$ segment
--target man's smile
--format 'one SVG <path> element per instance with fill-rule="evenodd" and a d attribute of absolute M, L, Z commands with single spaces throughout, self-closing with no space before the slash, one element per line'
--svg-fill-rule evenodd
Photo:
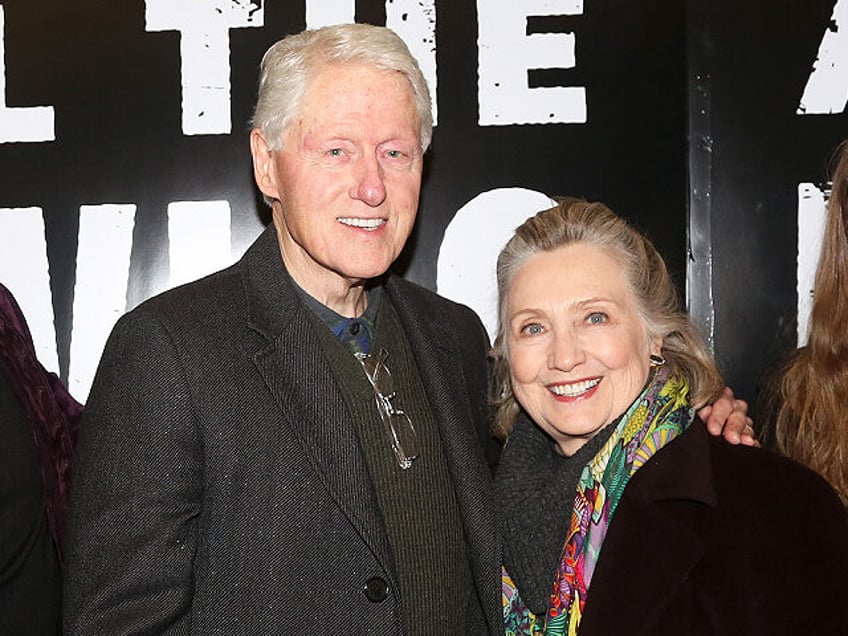
<path fill-rule="evenodd" d="M 341 223 L 348 226 L 359 228 L 371 231 L 375 230 L 384 225 L 388 221 L 383 218 L 368 218 L 346 217 L 340 217 L 336 219 Z"/>

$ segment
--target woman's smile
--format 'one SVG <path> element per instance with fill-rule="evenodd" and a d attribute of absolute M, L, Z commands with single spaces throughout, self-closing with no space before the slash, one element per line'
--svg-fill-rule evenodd
<path fill-rule="evenodd" d="M 601 376 L 590 379 L 584 379 L 569 383 L 556 383 L 547 385 L 549 389 L 560 401 L 567 401 L 585 399 L 594 394 L 595 390 L 602 380 Z"/>

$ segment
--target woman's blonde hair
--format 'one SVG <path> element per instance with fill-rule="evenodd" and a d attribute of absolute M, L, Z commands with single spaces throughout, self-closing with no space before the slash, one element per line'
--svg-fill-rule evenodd
<path fill-rule="evenodd" d="M 499 326 L 492 353 L 494 360 L 494 405 L 496 409 L 494 429 L 499 436 L 508 435 L 520 410 L 510 383 L 509 353 L 506 342 L 506 299 L 511 284 L 517 272 L 532 255 L 577 243 L 583 243 L 600 246 L 610 251 L 622 267 L 649 338 L 663 338 L 662 354 L 668 364 L 682 373 L 689 382 L 693 406 L 699 407 L 712 401 L 722 392 L 724 382 L 713 361 L 681 306 L 677 292 L 662 258 L 649 240 L 604 205 L 566 197 L 556 207 L 540 212 L 523 223 L 500 253 L 497 263 Z"/>
<path fill-rule="evenodd" d="M 780 379 L 778 399 L 782 402 L 776 417 L 775 429 L 777 444 L 781 452 L 817 471 L 828 480 L 848 506 L 848 365 L 848 227 L 848 140 L 838 150 L 838 163 L 834 172 L 820 257 L 815 278 L 815 287 L 807 346 L 796 353 Z"/>

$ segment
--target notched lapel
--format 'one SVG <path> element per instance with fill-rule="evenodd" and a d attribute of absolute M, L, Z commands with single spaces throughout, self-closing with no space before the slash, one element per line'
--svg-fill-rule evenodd
<path fill-rule="evenodd" d="M 302 446 L 304 456 L 338 506 L 384 565 L 387 572 L 393 573 L 387 533 L 367 467 L 348 410 L 335 382 L 334 376 L 306 312 L 283 265 L 273 228 L 271 225 L 244 256 L 242 270 L 248 313 L 248 328 L 261 336 L 265 344 L 253 354 L 253 360 L 282 416 L 281 425 L 289 427 Z"/>
<path fill-rule="evenodd" d="M 483 521 L 495 521 L 489 507 L 478 511 L 480 501 L 491 495 L 491 484 L 484 454 L 474 428 L 469 396 L 465 390 L 466 384 L 462 375 L 465 364 L 455 334 L 437 317 L 426 317 L 426 310 L 435 311 L 432 307 L 421 307 L 414 305 L 412 299 L 390 281 L 387 287 L 410 344 L 437 424 L 461 507 L 468 513 L 466 506 L 474 509 L 474 513 L 484 515 Z"/>
<path fill-rule="evenodd" d="M 502 622 L 499 591 L 492 589 L 500 579 L 500 550 L 499 534 L 495 518 L 493 486 L 484 453 L 476 434 L 473 415 L 470 408 L 470 397 L 465 390 L 466 384 L 462 374 L 467 361 L 462 359 L 463 350 L 457 341 L 455 333 L 441 316 L 428 315 L 436 311 L 432 305 L 419 303 L 390 277 L 386 286 L 410 344 L 437 424 L 461 513 L 471 555 L 472 570 L 484 597 L 483 601 L 489 621 Z"/>
<path fill-rule="evenodd" d="M 625 490 L 605 540 L 589 592 L 580 629 L 581 636 L 604 636 L 621 632 L 636 636 L 654 633 L 670 604 L 695 567 L 700 563 L 709 544 L 717 499 L 713 485 L 707 433 L 703 424 L 696 420 L 683 436 L 663 449 L 635 474 Z"/>
<path fill-rule="evenodd" d="M 290 329 L 254 356 L 254 361 L 284 417 L 284 425 L 289 426 L 300 442 L 307 460 L 341 510 L 389 569 L 390 551 L 384 523 L 370 477 L 347 407 L 335 384 L 334 377 L 307 317 L 301 316 L 292 321 Z"/>
<path fill-rule="evenodd" d="M 651 634 L 677 590 L 700 560 L 705 550 L 705 543 L 699 535 L 654 508 L 639 508 L 627 514 L 625 523 L 613 524 L 605 541 L 589 593 L 580 629 L 581 636 L 606 636 L 610 634 L 625 633 L 635 636 Z"/>

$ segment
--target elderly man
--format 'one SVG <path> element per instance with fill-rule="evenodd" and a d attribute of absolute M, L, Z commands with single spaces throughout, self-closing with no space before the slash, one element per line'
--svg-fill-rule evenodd
<path fill-rule="evenodd" d="M 386 273 L 411 232 L 417 211 L 423 156 L 431 136 L 430 97 L 423 76 L 401 40 L 386 28 L 345 24 L 297 34 L 275 44 L 264 56 L 251 145 L 256 183 L 273 210 L 273 223 L 233 267 L 148 301 L 121 319 L 107 344 L 86 411 L 72 511 L 65 607 L 65 633 L 83 636 L 126 634 L 501 634 L 500 553 L 488 464 L 483 449 L 488 440 L 486 333 L 471 310 Z"/>

